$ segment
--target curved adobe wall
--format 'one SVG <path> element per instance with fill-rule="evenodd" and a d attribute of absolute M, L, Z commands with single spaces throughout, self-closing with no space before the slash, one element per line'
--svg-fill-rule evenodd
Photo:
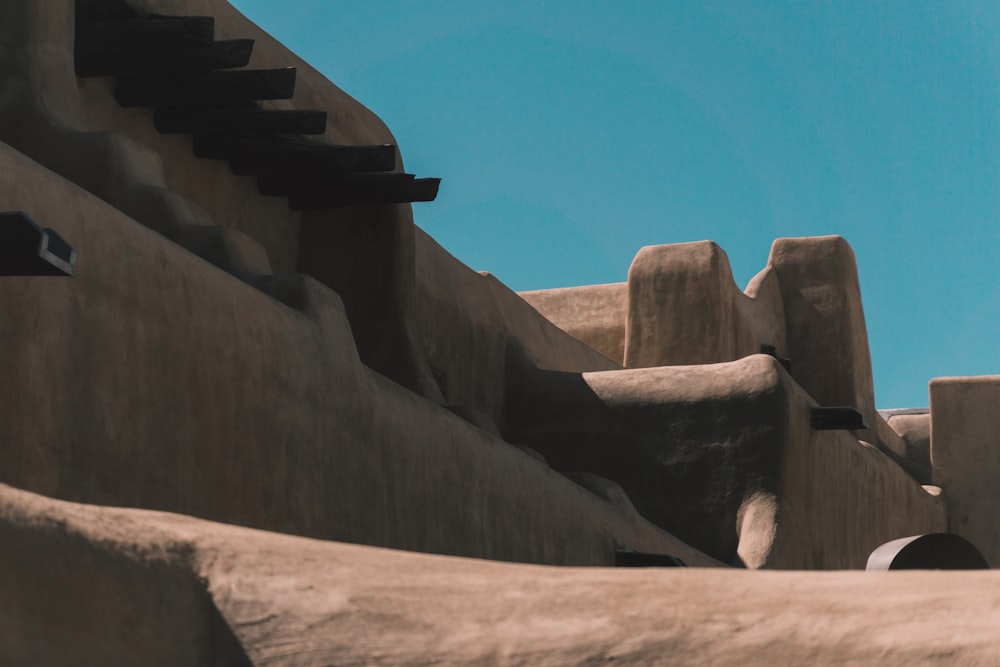
<path fill-rule="evenodd" d="M 625 342 L 625 325 L 628 309 L 628 283 L 613 283 L 608 284 L 526 291 L 517 294 L 556 325 L 618 363 L 624 366 Z"/>
<path fill-rule="evenodd" d="M 0 552 L 0 654 L 13 664 L 63 666 L 264 664 L 276 667 L 309 664 L 493 664 L 501 662 L 536 665 L 621 664 L 708 664 L 729 667 L 824 664 L 893 666 L 994 664 L 999 613 L 990 592 L 1000 579 L 997 572 L 747 572 L 690 568 L 653 569 L 555 568 L 425 555 L 277 535 L 162 513 L 59 502 L 0 485 L 0 534 L 6 547 Z"/>
<path fill-rule="evenodd" d="M 523 442 L 540 451 L 557 470 L 590 472 L 608 477 L 622 486 L 640 513 L 664 529 L 723 562 L 743 563 L 749 567 L 816 569 L 863 568 L 871 550 L 896 536 L 944 531 L 945 520 L 942 498 L 926 490 L 882 453 L 845 432 L 812 430 L 809 411 L 816 404 L 771 356 L 755 355 L 734 362 L 697 366 L 680 366 L 578 374 L 535 371 L 511 389 L 504 435 L 513 442 Z"/>
<path fill-rule="evenodd" d="M 877 422 L 869 346 L 854 252 L 841 236 L 777 239 L 772 246 L 769 263 L 777 275 L 784 307 L 788 346 L 795 379 L 821 406 L 854 406 L 864 415 L 870 430 L 858 431 L 860 437 L 875 442 Z"/>
<path fill-rule="evenodd" d="M 563 329 L 629 368 L 716 363 L 730 361 L 761 352 L 761 345 L 773 345 L 778 355 L 785 356 L 787 348 L 783 306 L 776 276 L 769 266 L 755 276 L 744 292 L 734 283 L 727 255 L 716 243 L 709 241 L 649 246 L 641 249 L 632 262 L 627 283 L 588 286 L 521 292 L 521 296 L 540 312 Z"/>
<path fill-rule="evenodd" d="M 744 293 L 735 285 L 727 255 L 718 245 L 710 241 L 644 247 L 637 253 L 629 270 L 628 314 L 626 319 L 625 366 L 631 368 L 725 362 L 760 353 L 762 344 L 771 344 L 783 356 L 786 348 L 782 304 L 772 276 L 762 273 L 753 282 L 753 296 Z"/>
<path fill-rule="evenodd" d="M 946 377 L 933 379 L 930 383 L 930 456 L 932 481 L 948 494 L 948 531 L 968 539 L 979 549 L 994 568 L 1000 566 L 1000 530 L 996 518 L 1000 505 L 1000 489 L 997 482 L 1000 471 L 1000 374 L 975 377 Z"/>
<path fill-rule="evenodd" d="M 779 356 L 791 358 L 791 374 L 821 406 L 854 406 L 863 413 L 870 428 L 857 434 L 874 442 L 879 441 L 868 343 L 854 254 L 847 242 L 839 236 L 777 239 L 773 244 L 767 265 L 742 292 L 734 283 L 727 255 L 717 244 L 709 241 L 652 246 L 641 249 L 630 266 L 626 297 L 619 284 L 522 293 L 525 299 L 553 321 L 586 342 L 608 349 L 623 349 L 625 367 L 632 368 L 726 362 L 761 352 L 761 344 L 774 345 Z M 604 309 L 594 326 L 594 309 Z M 621 299 L 627 304 L 623 323 Z M 611 342 L 622 331 L 623 339 Z"/>

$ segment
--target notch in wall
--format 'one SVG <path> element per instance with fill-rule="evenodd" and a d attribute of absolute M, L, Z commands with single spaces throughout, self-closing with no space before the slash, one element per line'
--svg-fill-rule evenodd
<path fill-rule="evenodd" d="M 667 554 L 661 554 L 619 549 L 615 551 L 615 558 L 614 565 L 617 567 L 687 567 L 686 563 L 678 557 Z"/>
<path fill-rule="evenodd" d="M 839 406 L 835 407 L 811 407 L 810 422 L 811 428 L 815 430 L 861 430 L 869 428 L 863 414 L 855 408 L 850 406 Z"/>

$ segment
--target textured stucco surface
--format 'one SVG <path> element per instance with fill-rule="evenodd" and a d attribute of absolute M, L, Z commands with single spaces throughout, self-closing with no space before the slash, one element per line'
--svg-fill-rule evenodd
<path fill-rule="evenodd" d="M 1000 620 L 1000 576 L 992 572 L 757 572 L 687 568 L 648 569 L 554 568 L 407 553 L 278 535 L 160 513 L 67 504 L 0 486 L 0 533 L 8 546 L 0 552 L 0 652 L 9 664 L 84 665 L 126 664 L 193 665 L 463 664 L 558 665 L 580 664 L 764 666 L 783 665 L 995 665 L 1000 656 L 995 633 Z"/>
<path fill-rule="evenodd" d="M 934 380 L 929 415 L 876 413 L 864 316 L 853 251 L 842 237 L 777 240 L 764 270 L 740 291 L 723 250 L 710 241 L 642 248 L 625 283 L 515 294 L 492 276 L 474 273 L 414 225 L 409 204 L 291 213 L 281 198 L 259 197 L 253 179 L 233 176 L 225 163 L 194 159 L 187 138 L 155 134 L 149 110 L 123 110 L 112 102 L 110 81 L 72 77 L 73 1 L 0 4 L 0 210 L 24 210 L 61 233 L 80 254 L 74 279 L 5 278 L 0 284 L 0 385 L 2 461 L 0 473 L 0 664 L 327 664 L 331 662 L 580 664 L 610 660 L 641 664 L 997 664 L 992 575 L 765 574 L 705 568 L 733 564 L 756 568 L 861 568 L 872 549 L 900 536 L 951 530 L 972 540 L 994 564 L 1000 557 L 1000 531 L 996 530 L 1000 377 Z M 299 67 L 295 99 L 264 106 L 328 110 L 328 143 L 394 142 L 382 121 L 220 0 L 136 0 L 134 5 L 156 13 L 214 15 L 219 38 L 255 37 L 253 67 Z M 559 565 L 608 565 L 616 548 L 674 554 L 699 569 L 625 571 L 527 566 L 389 551 L 377 547 Z M 808 414 L 816 406 L 856 406 L 871 428 L 854 432 L 812 430 Z M 166 510 L 275 532 L 258 532 L 180 516 L 55 502 L 2 484 L 79 502 Z M 792 359 L 791 373 L 760 351 L 763 343 Z"/>
<path fill-rule="evenodd" d="M 628 310 L 628 283 L 612 283 L 608 284 L 518 292 L 520 296 L 556 325 L 618 363 L 624 365 L 625 343 L 625 326 Z"/>

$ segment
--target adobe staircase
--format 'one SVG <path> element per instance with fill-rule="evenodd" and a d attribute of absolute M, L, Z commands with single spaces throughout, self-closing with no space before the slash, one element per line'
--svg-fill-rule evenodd
<path fill-rule="evenodd" d="M 227 160 L 234 174 L 256 176 L 260 195 L 287 197 L 291 210 L 302 211 L 351 206 L 434 201 L 439 188 L 440 178 L 416 178 L 413 174 L 395 173 L 396 148 L 393 144 L 354 146 L 323 144 L 305 138 L 326 132 L 327 113 L 319 110 L 282 110 L 261 108 L 260 101 L 292 99 L 297 69 L 243 69 L 249 62 L 254 44 L 252 38 L 216 41 L 213 17 L 143 15 L 126 4 L 78 0 L 76 6 L 75 66 L 78 77 L 116 77 L 115 98 L 122 107 L 154 107 L 154 124 L 160 134 L 180 133 L 193 135 L 193 149 L 197 158 Z"/>

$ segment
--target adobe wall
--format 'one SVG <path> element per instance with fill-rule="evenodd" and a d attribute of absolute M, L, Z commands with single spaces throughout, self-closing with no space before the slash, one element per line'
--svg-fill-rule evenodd
<path fill-rule="evenodd" d="M 794 239 L 777 239 L 772 246 L 768 264 L 774 268 L 778 278 L 786 323 L 788 354 L 792 361 L 794 378 L 821 406 L 854 406 L 863 414 L 870 429 L 856 432 L 860 438 L 875 442 L 876 413 L 870 355 L 855 256 L 848 243 L 838 236 Z"/>
<path fill-rule="evenodd" d="M 1000 476 L 1000 376 L 934 378 L 930 384 L 930 458 L 933 483 L 944 489 L 948 499 L 948 530 L 971 541 L 983 554 L 992 567 L 1000 566 L 1000 531 L 996 519 L 1000 506 L 1000 486 L 996 483 Z"/>
<path fill-rule="evenodd" d="M 81 253 L 79 277 L 59 283 L 14 279 L 0 284 L 0 301 L 15 314 L 5 326 L 14 351 L 3 357 L 7 404 L 18 417 L 1 426 L 11 443 L 9 481 L 62 497 L 152 506 L 309 535 L 418 549 L 541 562 L 606 563 L 613 545 L 671 551 L 713 563 L 664 531 L 672 530 L 726 561 L 738 557 L 751 566 L 854 567 L 864 545 L 893 531 L 939 528 L 942 502 L 849 434 L 815 436 L 802 426 L 809 403 L 857 406 L 873 428 L 853 433 L 892 453 L 906 448 L 874 411 L 870 362 L 853 251 L 840 237 L 776 240 L 767 266 L 743 292 L 734 285 L 726 254 L 712 242 L 643 248 L 624 286 L 593 287 L 534 296 L 576 340 L 491 277 L 473 273 L 413 225 L 409 204 L 295 213 L 255 193 L 252 180 L 233 176 L 223 162 L 196 160 L 183 138 L 156 135 L 147 110 L 122 110 L 112 103 L 108 80 L 79 82 L 73 75 L 73 2 L 0 5 L 0 135 L 31 158 L 4 149 L 0 161 L 10 175 L 0 197 L 58 229 Z M 393 142 L 385 124 L 220 0 L 144 0 L 135 4 L 161 13 L 215 15 L 220 38 L 255 36 L 254 67 L 299 66 L 296 98 L 270 106 L 325 109 L 332 114 L 325 140 L 348 143 Z M 639 480 L 633 475 L 649 448 L 677 457 Z M 764 343 L 793 360 L 791 381 L 770 360 L 754 357 Z M 662 477 L 684 477 L 691 460 L 701 465 L 703 485 L 672 487 Z M 497 435 L 516 445 L 531 445 L 580 483 L 574 484 Z M 709 368 L 639 372 L 666 365 L 740 361 L 724 372 Z M 854 525 L 858 497 L 879 505 L 879 511 Z M 567 469 L 566 451 L 587 452 L 579 469 Z M 839 531 L 855 531 L 840 547 L 823 541 Z M 749 392 L 743 373 L 771 379 Z M 844 484 L 854 477 L 875 485 L 859 492 Z M 688 433 L 673 453 L 663 437 Z M 816 527 L 807 523 L 817 510 L 832 518 Z M 670 396 L 658 394 L 662 382 L 681 383 Z"/>
<path fill-rule="evenodd" d="M 491 664 L 572 665 L 614 661 L 623 665 L 704 664 L 732 667 L 817 664 L 884 665 L 992 665 L 1000 614 L 989 593 L 1000 581 L 995 572 L 754 572 L 684 568 L 659 569 L 555 568 L 416 554 L 274 534 L 168 514 L 60 502 L 0 485 L 0 597 L 0 653 L 13 664 L 84 667 L 114 664 L 175 665 L 253 664 L 275 666 L 343 664 Z"/>
<path fill-rule="evenodd" d="M 529 350 L 540 365 L 563 368 L 569 362 L 583 369 L 615 367 L 537 316 L 531 309 L 473 273 L 445 252 L 425 248 L 436 245 L 415 229 L 409 204 L 349 207 L 300 213 L 290 211 L 285 198 L 259 196 L 254 178 L 233 175 L 226 162 L 195 158 L 189 135 L 158 135 L 152 121 L 152 108 L 123 109 L 113 100 L 113 78 L 79 79 L 73 76 L 74 0 L 56 0 L 50 3 L 7 4 L 0 11 L 6 30 L 0 53 L 7 64 L 4 100 L 0 107 L 0 137 L 154 230 L 254 285 L 273 273 L 302 272 L 335 289 L 344 301 L 363 363 L 404 386 L 440 404 L 456 403 L 494 415 L 500 410 L 478 387 L 470 391 L 459 378 L 470 369 L 501 369 L 503 349 L 511 345 Z M 171 15 L 207 15 L 215 18 L 217 39 L 250 37 L 256 39 L 250 68 L 297 67 L 294 99 L 261 103 L 264 108 L 320 109 L 329 113 L 326 134 L 314 140 L 348 145 L 396 143 L 382 121 L 222 0 L 134 0 L 136 9 Z M 475 299 L 496 300 L 489 308 L 512 315 L 504 318 L 502 339 L 480 348 L 482 323 L 465 317 L 466 296 L 451 300 L 454 289 Z M 456 344 L 443 351 L 435 339 L 441 324 L 426 313 L 445 309 L 451 319 L 449 334 Z M 430 288 L 441 271 L 462 281 L 443 290 Z M 493 375 L 480 384 L 494 395 L 502 391 L 503 375 Z M 453 397 L 444 396 L 438 380 L 442 372 L 454 378 Z M 418 266 L 418 253 L 426 261 L 433 265 Z"/>
<path fill-rule="evenodd" d="M 452 256 L 423 231 L 416 228 L 415 303 L 419 305 L 411 312 L 410 330 L 414 332 L 433 372 L 446 404 L 456 404 L 482 412 L 498 424 L 502 419 L 504 396 L 508 385 L 518 379 L 509 375 L 508 354 L 521 355 L 534 366 L 557 371 L 612 370 L 621 366 L 555 326 L 494 277 L 474 272 Z"/>
<path fill-rule="evenodd" d="M 261 285 L 281 301 L 222 271 L 130 219 L 117 210 L 5 146 L 0 146 L 0 209 L 22 209 L 61 233 L 79 254 L 74 278 L 5 278 L 0 285 L 5 316 L 0 322 L 3 419 L 0 423 L 0 441 L 5 442 L 2 482 L 29 490 L 83 502 L 156 508 L 283 532 L 408 549 L 522 561 L 567 564 L 609 564 L 617 547 L 678 554 L 693 564 L 713 562 L 618 503 L 605 500 L 560 475 L 526 453 L 366 368 L 358 357 L 341 302 L 331 290 L 304 276 L 276 277 Z"/>
<path fill-rule="evenodd" d="M 562 329 L 619 364 L 624 366 L 626 321 L 628 313 L 628 283 L 611 283 L 607 284 L 517 292 L 519 296 Z"/>
<path fill-rule="evenodd" d="M 898 434 L 903 441 L 903 449 L 905 456 L 928 482 L 932 480 L 931 473 L 930 451 L 931 433 L 931 418 L 929 408 L 920 410 L 902 410 L 895 414 L 890 413 L 886 421 L 889 427 Z"/>
<path fill-rule="evenodd" d="M 898 536 L 944 531 L 946 523 L 943 503 L 937 489 L 926 489 L 875 447 L 859 442 L 850 432 L 814 430 L 810 425 L 810 411 L 816 404 L 771 356 L 755 355 L 733 362 L 698 366 L 680 366 L 578 374 L 537 371 L 512 388 L 502 432 L 509 441 L 525 443 L 541 452 L 556 470 L 596 473 L 619 483 L 640 512 L 661 527 L 717 559 L 753 567 L 815 569 L 863 568 L 871 550 Z"/>
<path fill-rule="evenodd" d="M 881 443 L 875 406 L 870 357 L 854 253 L 843 237 L 780 238 L 773 243 L 767 265 L 742 292 L 734 282 L 727 255 L 717 244 L 709 241 L 652 246 L 641 249 L 630 266 L 626 297 L 613 285 L 530 292 L 520 294 L 549 319 L 584 341 L 608 350 L 622 349 L 626 368 L 715 363 L 730 361 L 761 352 L 763 344 L 773 345 L 778 356 L 791 358 L 791 375 L 822 406 L 855 406 L 865 417 L 870 429 L 856 431 L 859 437 L 891 448 L 897 443 Z M 625 321 L 621 322 L 622 304 L 615 297 L 624 299 Z"/>

